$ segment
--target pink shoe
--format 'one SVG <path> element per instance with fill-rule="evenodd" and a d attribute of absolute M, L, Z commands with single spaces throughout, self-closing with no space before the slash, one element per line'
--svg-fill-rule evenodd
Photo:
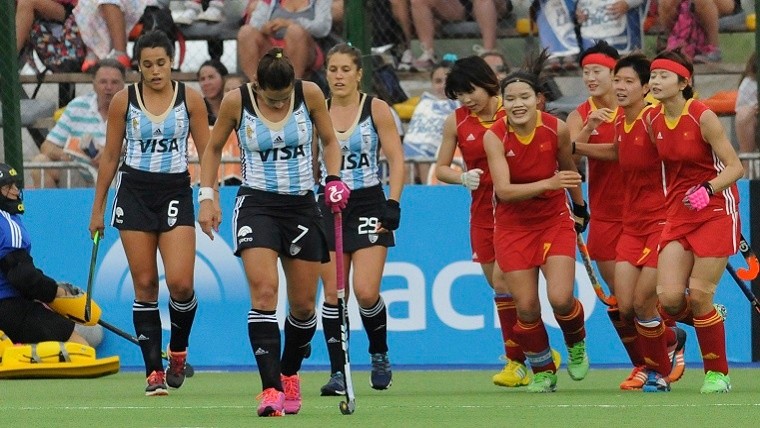
<path fill-rule="evenodd" d="M 257 412 L 259 416 L 265 417 L 270 416 L 284 416 L 283 410 L 285 398 L 285 394 L 273 388 L 267 388 L 255 398 L 260 401 Z"/>
<path fill-rule="evenodd" d="M 302 404 L 302 399 L 300 385 L 300 377 L 296 374 L 291 376 L 287 376 L 281 375 L 281 381 L 283 386 L 285 399 L 284 402 L 284 410 L 286 414 L 298 414 Z"/>

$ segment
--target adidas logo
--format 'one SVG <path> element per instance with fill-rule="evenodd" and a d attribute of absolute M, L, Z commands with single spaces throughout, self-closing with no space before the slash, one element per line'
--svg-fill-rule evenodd
<path fill-rule="evenodd" d="M 241 227 L 238 231 L 237 236 L 239 237 L 243 237 L 248 235 L 252 233 L 252 231 L 251 227 L 246 225 L 246 226 Z"/>
<path fill-rule="evenodd" d="M 154 136 L 161 136 L 162 134 L 162 130 L 160 129 L 155 129 L 153 133 Z"/>
<path fill-rule="evenodd" d="M 657 139 L 663 139 L 663 137 L 661 133 L 662 132 L 658 132 L 658 134 L 656 138 Z"/>
<path fill-rule="evenodd" d="M 648 367 L 659 367 L 659 364 L 653 360 L 647 357 L 645 357 L 645 363 L 646 363 Z"/>
<path fill-rule="evenodd" d="M 333 337 L 330 337 L 327 341 L 328 344 L 340 343 L 340 342 L 337 338 Z"/>
<path fill-rule="evenodd" d="M 282 137 L 278 135 L 275 139 L 274 142 L 277 143 L 282 143 L 284 141 Z"/>
<path fill-rule="evenodd" d="M 591 135 L 599 135 L 598 131 L 595 128 L 591 133 Z"/>
<path fill-rule="evenodd" d="M 471 132 L 466 139 L 466 141 L 474 141 L 476 138 L 475 137 Z"/>
<path fill-rule="evenodd" d="M 715 360 L 720 358 L 717 354 L 713 353 L 708 353 L 702 355 L 703 360 Z"/>
<path fill-rule="evenodd" d="M 269 352 L 259 347 L 259 349 L 258 347 L 254 353 L 255 356 L 265 355 L 269 354 Z"/>
<path fill-rule="evenodd" d="M 513 157 L 517 155 L 513 152 L 514 151 L 510 149 L 508 153 L 505 155 L 508 157 Z"/>
<path fill-rule="evenodd" d="M 478 258 L 478 256 L 476 252 L 473 252 L 472 256 L 472 260 L 477 260 Z"/>
<path fill-rule="evenodd" d="M 140 334 L 137 338 L 138 341 L 146 341 L 150 339 L 142 334 Z"/>

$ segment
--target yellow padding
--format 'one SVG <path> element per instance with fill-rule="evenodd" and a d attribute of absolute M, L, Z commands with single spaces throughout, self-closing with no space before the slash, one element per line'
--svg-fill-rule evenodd
<path fill-rule="evenodd" d="M 95 350 L 88 346 L 70 342 L 54 342 L 41 342 L 37 344 L 13 346 L 4 350 L 0 364 L 0 378 L 87 378 L 103 376 L 119 372 L 119 360 L 118 356 L 96 359 Z"/>
<path fill-rule="evenodd" d="M 84 322 L 84 316 L 86 300 L 86 293 L 82 293 L 74 296 L 59 297 L 53 300 L 48 306 L 56 312 L 64 316 L 77 323 L 91 326 L 96 325 L 101 315 L 101 310 L 95 301 L 91 301 L 91 317 L 89 322 Z"/>
<path fill-rule="evenodd" d="M 1 330 L 0 331 L 0 357 L 2 356 L 5 349 L 13 346 L 14 344 L 13 343 L 7 335 Z"/>

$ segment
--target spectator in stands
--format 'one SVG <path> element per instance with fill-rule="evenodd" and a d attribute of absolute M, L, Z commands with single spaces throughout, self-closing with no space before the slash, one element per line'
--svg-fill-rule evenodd
<path fill-rule="evenodd" d="M 509 12 L 512 6 L 509 0 L 411 0 L 411 6 L 413 23 L 423 50 L 421 56 L 413 63 L 415 68 L 419 70 L 430 70 L 437 61 L 434 48 L 435 28 L 435 16 L 444 21 L 452 21 L 475 20 L 482 33 L 482 50 L 488 51 L 496 49 L 497 29 L 498 20 Z"/>
<path fill-rule="evenodd" d="M 197 73 L 197 77 L 204 100 L 208 111 L 209 123 L 211 126 L 215 123 L 224 93 L 225 78 L 229 74 L 227 68 L 218 60 L 212 59 L 204 62 L 199 69 Z"/>
<path fill-rule="evenodd" d="M 105 143 L 106 127 L 109 105 L 114 95 L 125 86 L 125 68 L 120 62 L 113 59 L 102 59 L 92 68 L 94 92 L 77 97 L 67 105 L 61 117 L 50 132 L 40 148 L 40 153 L 33 160 L 38 162 L 65 161 L 71 160 L 71 156 L 63 150 L 71 138 L 79 139 L 79 147 L 85 154 L 91 158 L 90 162 L 93 167 L 97 169 L 101 150 Z M 41 180 L 40 170 L 34 169 L 32 175 L 35 187 L 58 187 L 65 183 L 65 176 L 59 169 L 49 169 L 45 171 L 44 184 Z M 72 172 L 72 185 L 76 187 L 87 185 L 92 185 L 92 177 L 84 177 L 80 174 Z"/>
<path fill-rule="evenodd" d="M 271 47 L 282 47 L 286 56 L 290 58 L 295 71 L 295 77 L 300 79 L 323 66 L 324 54 L 314 39 L 328 36 L 332 25 L 331 0 L 264 0 L 258 2 L 250 18 L 248 25 L 244 25 L 239 31 L 237 41 L 239 64 L 246 77 L 254 81 L 259 60 Z"/>
<path fill-rule="evenodd" d="M 34 23 L 35 19 L 40 19 L 63 22 L 71 13 L 78 0 L 18 0 L 16 6 L 15 20 L 16 34 L 16 52 L 20 53 L 29 40 L 30 32 Z"/>
<path fill-rule="evenodd" d="M 157 0 L 79 0 L 74 11 L 81 35 L 88 49 L 88 54 L 82 66 L 82 71 L 86 72 L 97 63 L 98 59 L 109 58 L 114 58 L 124 65 L 127 69 L 131 68 L 131 60 L 126 51 L 128 34 L 142 16 L 146 6 L 155 5 Z"/>
<path fill-rule="evenodd" d="M 398 67 L 398 71 L 409 71 L 413 69 L 413 63 L 415 59 L 411 47 L 411 41 L 414 37 L 413 27 L 410 9 L 410 0 L 390 0 L 390 5 L 392 13 L 403 33 L 402 53 Z"/>
<path fill-rule="evenodd" d="M 719 62 L 722 58 L 719 43 L 719 25 L 718 21 L 720 17 L 734 14 L 741 11 L 740 0 L 658 0 L 658 19 L 666 34 L 672 34 L 681 14 L 692 14 L 704 31 L 706 46 L 700 48 L 700 53 L 693 57 L 694 63 Z M 695 44 L 694 37 L 690 37 L 683 42 L 689 44 Z M 669 49 L 677 47 L 669 45 Z M 687 5 L 681 4 L 688 1 Z"/>
<path fill-rule="evenodd" d="M 504 55 L 500 51 L 496 50 L 486 51 L 480 54 L 481 58 L 483 58 L 494 71 L 499 81 L 503 80 L 508 74 L 510 70 L 508 64 Z"/>
<path fill-rule="evenodd" d="M 740 153 L 747 153 L 756 152 L 758 148 L 755 135 L 757 127 L 758 103 L 758 84 L 756 79 L 757 71 L 757 54 L 753 52 L 748 61 L 739 86 L 735 109 L 736 113 L 735 120 L 735 126 Z M 746 164 L 744 170 L 748 170 Z"/>
<path fill-rule="evenodd" d="M 643 24 L 648 8 L 648 0 L 578 0 L 575 10 L 570 10 L 567 1 L 536 0 L 530 13 L 534 14 L 542 47 L 546 48 L 551 55 L 545 65 L 547 70 L 558 71 L 562 69 L 571 70 L 578 68 L 577 57 L 580 52 L 591 47 L 599 40 L 604 40 L 622 54 L 643 48 L 644 35 Z M 607 6 L 600 7 L 600 3 Z"/>
<path fill-rule="evenodd" d="M 224 11 L 224 0 L 211 0 L 208 4 L 207 8 L 204 12 L 202 5 L 202 0 L 179 1 L 180 7 L 172 12 L 172 16 L 175 23 L 179 25 L 189 25 L 196 21 L 203 21 L 213 23 L 221 22 L 225 20 Z"/>
<path fill-rule="evenodd" d="M 445 119 L 460 105 L 459 101 L 449 99 L 444 92 L 446 77 L 456 59 L 456 55 L 446 53 L 442 62 L 436 65 L 431 73 L 431 89 L 423 93 L 413 113 L 404 139 L 405 159 L 412 161 L 417 184 L 427 183 L 431 165 L 435 162 L 438 149 L 441 143 L 441 133 Z M 406 176 L 411 176 L 407 172 Z"/>

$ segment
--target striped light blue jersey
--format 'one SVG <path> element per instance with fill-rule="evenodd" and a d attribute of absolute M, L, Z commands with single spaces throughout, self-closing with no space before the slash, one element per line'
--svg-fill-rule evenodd
<path fill-rule="evenodd" d="M 243 185 L 254 189 L 281 194 L 302 195 L 314 188 L 314 180 L 312 163 L 313 157 L 313 124 L 304 99 L 302 81 L 296 80 L 291 98 L 290 110 L 284 119 L 274 124 L 262 116 L 255 101 L 256 97 L 249 84 L 241 86 L 242 110 L 240 125 L 237 131 L 241 148 Z"/>
<path fill-rule="evenodd" d="M 0 209 L 0 259 L 4 258 L 11 252 L 21 249 L 31 252 L 31 244 L 30 237 L 21 220 L 21 216 L 17 214 L 11 214 Z M 10 284 L 4 273 L 0 272 L 0 299 L 20 296 L 20 292 Z"/>
<path fill-rule="evenodd" d="M 164 173 L 178 173 L 188 170 L 187 151 L 189 127 L 189 114 L 185 99 L 185 83 L 173 81 L 174 89 L 174 101 L 166 111 L 159 116 L 151 114 L 144 106 L 142 95 L 142 83 L 136 83 L 128 87 L 128 96 L 129 102 L 126 117 L 126 147 L 125 164 L 140 171 Z"/>
<path fill-rule="evenodd" d="M 345 131 L 335 131 L 341 148 L 341 180 L 352 190 L 375 186 L 379 184 L 378 172 L 379 138 L 371 113 L 372 97 L 366 94 L 362 94 L 358 114 L 350 128 Z M 324 185 L 324 179 L 327 175 L 326 167 L 321 151 L 320 153 L 320 164 L 322 181 Z M 330 106 L 330 100 L 328 100 L 328 109 Z"/>

